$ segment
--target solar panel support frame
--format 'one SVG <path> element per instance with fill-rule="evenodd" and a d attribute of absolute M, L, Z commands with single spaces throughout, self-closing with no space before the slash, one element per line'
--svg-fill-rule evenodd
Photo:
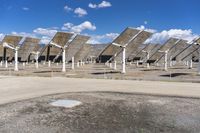
<path fill-rule="evenodd" d="M 19 47 L 17 46 L 18 47 L 13 47 L 12 44 L 11 44 L 4 42 L 3 45 L 4 48 L 8 48 L 14 51 L 15 55 L 15 64 L 14 71 L 18 71 L 19 70 L 18 67 L 18 53 Z M 6 62 L 6 67 L 5 65 L 6 69 L 8 66 Z M 7 60 L 5 61 L 7 62 Z"/>

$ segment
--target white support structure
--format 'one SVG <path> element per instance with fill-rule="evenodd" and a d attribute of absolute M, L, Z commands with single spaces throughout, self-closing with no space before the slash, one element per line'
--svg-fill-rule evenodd
<path fill-rule="evenodd" d="M 14 71 L 18 71 L 18 49 L 20 48 L 16 47 L 13 47 L 12 44 L 9 44 L 5 42 L 3 43 L 3 47 L 4 47 L 8 48 L 14 51 L 15 55 L 15 66 Z M 8 66 L 7 61 L 6 59 L 5 67 L 7 68 Z"/>
<path fill-rule="evenodd" d="M 39 67 L 39 60 L 38 62 L 39 56 L 39 52 L 36 52 L 36 69 L 40 68 Z"/>
<path fill-rule="evenodd" d="M 189 66 L 189 61 L 186 61 L 186 66 Z"/>
<path fill-rule="evenodd" d="M 25 62 L 24 63 L 23 61 L 22 66 L 25 67 Z"/>
<path fill-rule="evenodd" d="M 110 61 L 109 66 L 112 70 L 112 62 L 111 63 Z"/>
<path fill-rule="evenodd" d="M 36 69 L 40 68 L 39 67 L 39 61 L 38 63 L 39 56 L 39 52 L 33 52 L 31 53 L 35 55 L 35 62 L 36 60 L 35 65 Z"/>
<path fill-rule="evenodd" d="M 1 68 L 3 65 L 3 61 L 1 61 L 0 64 Z"/>
<path fill-rule="evenodd" d="M 15 48 L 15 66 L 14 71 L 18 71 L 19 70 L 18 67 L 18 48 Z"/>
<path fill-rule="evenodd" d="M 65 48 L 63 49 L 62 50 L 62 64 L 63 62 L 62 68 L 62 72 L 66 72 L 66 61 L 65 56 L 66 58 L 66 52 Z"/>
<path fill-rule="evenodd" d="M 72 57 L 72 64 L 71 69 L 74 70 L 74 57 Z"/>
<path fill-rule="evenodd" d="M 142 52 L 146 53 L 146 65 L 147 69 L 151 68 L 150 67 L 150 65 L 147 61 L 149 60 L 150 56 L 150 51 L 145 51 L 143 50 Z"/>
<path fill-rule="evenodd" d="M 5 60 L 5 68 L 8 68 L 8 62 L 9 61 Z"/>
<path fill-rule="evenodd" d="M 83 66 L 83 61 L 81 59 L 80 64 L 80 66 Z"/>
<path fill-rule="evenodd" d="M 192 58 L 189 62 L 189 69 L 192 69 L 193 67 L 193 62 Z"/>
<path fill-rule="evenodd" d="M 169 50 L 165 50 L 167 51 L 159 51 L 160 53 L 164 53 L 164 70 L 167 71 L 168 69 L 168 54 Z"/>
<path fill-rule="evenodd" d="M 172 67 L 173 65 L 172 56 L 170 56 L 170 60 L 169 64 L 170 62 L 169 66 Z"/>
<path fill-rule="evenodd" d="M 79 68 L 80 67 L 79 60 L 77 63 L 77 68 Z"/>
<path fill-rule="evenodd" d="M 122 47 L 122 73 L 125 74 L 126 72 L 126 51 L 125 47 Z"/>
<path fill-rule="evenodd" d="M 167 71 L 168 69 L 168 50 L 164 52 L 165 56 L 164 54 L 165 57 L 164 62 L 164 70 Z"/>
<path fill-rule="evenodd" d="M 147 61 L 149 60 L 150 56 L 150 52 L 147 51 L 146 53 L 147 55 L 146 56 L 146 60 L 147 69 L 151 68 L 150 67 L 150 65 Z"/>
<path fill-rule="evenodd" d="M 139 61 L 137 59 L 136 63 L 136 67 L 139 67 Z"/>
<path fill-rule="evenodd" d="M 48 67 L 51 67 L 51 60 L 49 60 L 48 63 Z"/>
<path fill-rule="evenodd" d="M 114 60 L 114 70 L 117 70 L 117 62 L 118 61 Z"/>

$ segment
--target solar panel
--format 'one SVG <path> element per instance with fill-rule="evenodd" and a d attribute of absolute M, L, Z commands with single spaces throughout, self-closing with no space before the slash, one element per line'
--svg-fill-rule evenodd
<path fill-rule="evenodd" d="M 41 39 L 27 37 L 26 38 L 19 50 L 19 57 L 21 57 L 21 61 L 28 61 L 28 59 L 31 53 L 33 52 L 37 52 L 39 50 L 40 46 L 39 44 L 40 40 Z"/>
<path fill-rule="evenodd" d="M 23 37 L 20 36 L 6 35 L 2 41 L 0 48 L 1 57 L 4 58 L 8 58 L 8 61 L 12 61 L 14 57 L 14 53 L 13 50 L 7 48 L 3 48 L 3 43 L 5 42 L 9 44 L 10 46 L 14 47 L 18 46 L 20 41 L 21 41 Z"/>
<path fill-rule="evenodd" d="M 73 41 L 69 43 L 68 47 L 66 49 L 66 60 L 67 62 L 71 60 L 75 55 L 82 47 L 89 39 L 91 37 L 81 35 L 77 35 L 73 40 Z"/>
<path fill-rule="evenodd" d="M 180 61 L 179 60 L 179 58 L 176 58 L 180 52 L 184 50 L 185 48 L 189 46 L 189 45 L 186 40 L 180 40 L 179 44 L 178 42 L 176 46 L 171 49 L 169 55 L 172 60 Z"/>
<path fill-rule="evenodd" d="M 194 52 L 197 51 L 198 51 L 198 45 L 195 46 L 194 43 L 190 44 L 185 43 L 187 44 L 185 44 L 186 46 L 180 50 L 178 54 L 175 54 L 177 55 L 172 58 L 177 61 L 189 60 L 189 57 L 191 59 L 193 55 L 194 57 Z M 198 41 L 196 42 L 200 41 L 200 39 L 199 37 L 196 41 Z M 196 56 L 198 56 L 197 54 Z"/>
<path fill-rule="evenodd" d="M 45 59 L 46 61 L 49 60 L 53 61 L 56 56 L 61 52 L 61 49 L 50 45 L 51 44 L 49 44 L 45 46 L 41 52 L 40 59 L 40 60 L 44 60 Z M 51 41 L 52 42 L 57 44 L 63 47 L 64 46 L 66 45 L 73 35 L 72 33 L 61 32 L 57 32 L 56 34 Z"/>
<path fill-rule="evenodd" d="M 121 51 L 121 48 L 120 48 L 116 46 L 111 44 L 114 43 L 119 44 L 123 46 L 127 44 L 132 37 L 138 34 L 139 31 L 140 33 L 140 30 L 130 28 L 126 28 L 115 40 L 102 51 L 102 53 L 100 53 L 99 57 L 104 63 L 103 58 L 106 57 L 110 57 L 110 58 Z M 107 60 L 106 58 L 105 60 Z"/>
<path fill-rule="evenodd" d="M 198 57 L 198 50 L 200 46 L 198 45 L 193 44 L 188 48 L 180 55 L 179 56 L 180 60 L 185 61 L 187 61 L 193 58 Z"/>
<path fill-rule="evenodd" d="M 140 45 L 141 45 L 153 34 L 151 33 L 146 31 L 142 31 L 138 36 L 127 45 L 126 50 L 126 57 L 128 57 L 132 54 L 136 54 L 136 51 L 137 53 L 139 49 L 138 49 Z"/>
<path fill-rule="evenodd" d="M 139 52 L 135 52 L 137 53 L 131 55 L 131 56 L 128 57 L 130 61 L 131 60 L 138 59 L 142 59 L 146 58 L 146 53 L 144 52 L 149 52 L 150 55 L 150 57 L 153 52 L 153 50 L 156 51 L 153 49 L 157 49 L 156 50 L 160 47 L 157 47 L 161 45 L 159 44 L 146 44 L 146 46 L 139 50 L 137 51 Z"/>
<path fill-rule="evenodd" d="M 86 58 L 88 54 L 91 49 L 91 45 L 87 44 L 84 44 L 80 50 L 75 54 L 74 58 L 75 62 L 78 62 L 85 59 L 85 56 Z"/>
<path fill-rule="evenodd" d="M 150 57 L 149 60 L 154 61 L 158 60 L 164 56 L 164 54 L 163 52 L 166 51 L 173 47 L 179 40 L 179 39 L 174 38 L 170 38 L 165 44 L 161 45 L 161 47 L 154 52 Z M 159 51 L 164 51 L 162 52 L 161 52 Z"/>

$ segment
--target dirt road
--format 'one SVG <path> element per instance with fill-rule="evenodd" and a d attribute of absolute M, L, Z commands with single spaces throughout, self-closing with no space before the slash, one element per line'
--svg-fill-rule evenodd
<path fill-rule="evenodd" d="M 62 78 L 58 78 L 28 77 L 0 77 L 0 104 L 3 104 L 16 101 L 37 97 L 52 94 L 67 92 L 98 92 L 102 91 L 107 92 L 116 92 L 137 93 L 159 95 L 175 96 L 192 97 L 200 97 L 200 84 L 196 83 L 188 83 L 166 82 L 150 81 L 116 80 L 91 79 L 82 79 Z"/>

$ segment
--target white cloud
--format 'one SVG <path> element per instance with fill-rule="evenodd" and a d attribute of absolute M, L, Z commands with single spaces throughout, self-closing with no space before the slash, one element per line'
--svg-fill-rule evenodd
<path fill-rule="evenodd" d="M 148 23 L 148 21 L 144 21 L 144 24 L 147 25 Z"/>
<path fill-rule="evenodd" d="M 27 11 L 31 10 L 27 7 L 23 7 L 22 10 Z"/>
<path fill-rule="evenodd" d="M 111 3 L 106 1 L 101 1 L 103 2 L 99 4 L 98 7 L 100 8 L 111 7 L 112 6 Z"/>
<path fill-rule="evenodd" d="M 0 41 L 2 41 L 5 35 L 2 33 L 0 33 Z"/>
<path fill-rule="evenodd" d="M 71 23 L 65 23 L 62 28 L 62 30 L 65 30 L 76 33 L 80 33 L 84 31 L 85 30 L 89 30 L 93 31 L 96 30 L 96 26 L 90 22 L 88 21 L 86 21 L 84 22 L 79 25 L 75 25 Z"/>
<path fill-rule="evenodd" d="M 147 40 L 146 43 L 158 43 L 162 44 L 165 43 L 168 39 L 173 38 L 183 39 L 188 41 L 189 42 L 198 37 L 197 35 L 193 34 L 191 29 L 187 30 L 177 29 L 169 29 L 171 30 L 166 31 L 168 30 L 165 30 L 159 33 L 155 33 L 152 37 Z"/>
<path fill-rule="evenodd" d="M 31 37 L 36 38 L 36 35 L 34 34 L 23 32 L 16 32 L 15 31 L 11 32 L 12 35 L 16 35 L 26 37 Z"/>
<path fill-rule="evenodd" d="M 64 8 L 64 10 L 68 12 L 74 10 L 71 8 L 67 5 L 65 5 Z"/>
<path fill-rule="evenodd" d="M 36 34 L 37 34 L 45 36 L 50 36 L 51 37 L 55 35 L 57 31 L 57 30 L 50 28 L 44 29 L 46 28 L 38 28 L 32 31 Z"/>
<path fill-rule="evenodd" d="M 47 44 L 51 41 L 51 37 L 47 36 L 42 36 L 41 39 L 40 44 Z"/>
<path fill-rule="evenodd" d="M 109 43 L 113 41 L 115 38 L 119 36 L 119 34 L 117 33 L 106 33 L 108 34 L 100 35 L 91 35 L 90 34 L 91 38 L 88 42 L 88 43 L 95 44 Z"/>
<path fill-rule="evenodd" d="M 107 1 L 103 1 L 99 4 L 97 4 L 89 3 L 88 7 L 95 9 L 96 8 L 102 8 L 111 7 L 113 5 L 109 2 Z"/>
<path fill-rule="evenodd" d="M 74 11 L 74 13 L 78 15 L 78 17 L 82 17 L 88 14 L 86 10 L 79 7 L 80 8 L 76 8 Z"/>
<path fill-rule="evenodd" d="M 98 5 L 90 3 L 89 3 L 88 7 L 93 8 L 93 9 L 98 7 Z"/>
<path fill-rule="evenodd" d="M 148 32 L 155 33 L 157 31 L 154 29 L 149 29 L 144 26 L 144 25 L 140 25 L 142 26 L 135 28 L 139 30 L 144 30 Z"/>

